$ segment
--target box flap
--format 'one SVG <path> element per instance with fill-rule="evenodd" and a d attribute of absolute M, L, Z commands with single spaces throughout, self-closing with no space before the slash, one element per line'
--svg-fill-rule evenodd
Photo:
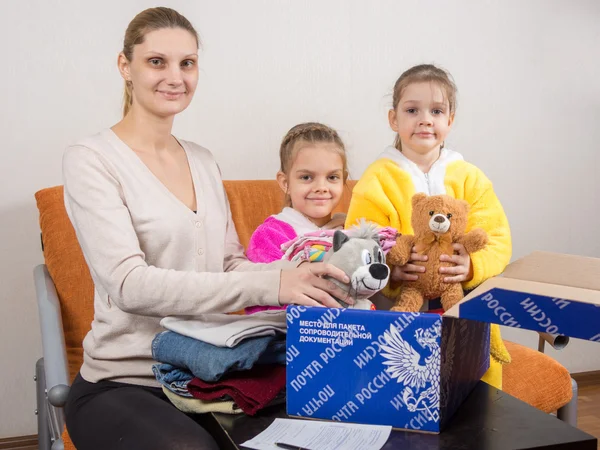
<path fill-rule="evenodd" d="M 536 252 L 510 263 L 503 273 L 502 277 L 546 283 L 600 291 L 600 258 L 595 258 L 547 252 Z"/>
<path fill-rule="evenodd" d="M 465 296 L 463 300 L 449 310 L 445 312 L 444 316 L 455 317 L 460 317 L 459 312 L 460 305 L 480 296 L 484 293 L 496 288 L 586 303 L 600 305 L 600 258 L 595 258 L 564 254 L 538 251 L 519 259 L 508 265 L 501 276 L 489 279 Z"/>
<path fill-rule="evenodd" d="M 487 281 L 448 311 L 444 315 L 520 328 L 600 342 L 600 291 L 515 279 L 497 277 Z"/>
<path fill-rule="evenodd" d="M 470 301 L 471 299 L 478 298 L 495 288 L 528 294 L 547 297 L 559 300 L 565 300 L 595 305 L 600 306 L 600 291 L 573 287 L 562 285 L 511 278 L 499 277 L 488 279 L 477 288 L 464 297 L 461 301 L 449 310 L 444 313 L 444 316 L 455 317 L 461 317 L 459 313 L 460 305 Z"/>
<path fill-rule="evenodd" d="M 600 259 L 587 257 L 546 252 L 535 252 L 510 264 L 501 276 L 491 278 L 483 283 L 447 312 L 445 316 L 475 320 L 554 334 L 562 334 L 567 336 L 600 342 Z"/>

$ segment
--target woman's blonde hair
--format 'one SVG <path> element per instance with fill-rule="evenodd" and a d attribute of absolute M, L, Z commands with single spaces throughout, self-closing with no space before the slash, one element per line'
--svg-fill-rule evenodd
<path fill-rule="evenodd" d="M 396 110 L 402 95 L 407 86 L 414 83 L 429 82 L 438 84 L 444 92 L 449 103 L 450 115 L 454 115 L 457 104 L 457 88 L 450 74 L 446 71 L 433 65 L 427 64 L 414 66 L 402 73 L 395 83 L 393 91 L 393 109 Z M 394 146 L 401 151 L 401 143 L 399 135 L 396 135 Z"/>
<path fill-rule="evenodd" d="M 124 54 L 128 61 L 132 60 L 134 46 L 143 43 L 146 34 L 150 32 L 166 28 L 180 28 L 188 31 L 193 35 L 196 40 L 197 45 L 199 48 L 200 40 L 198 34 L 193 26 L 183 15 L 172 9 L 165 7 L 156 7 L 144 10 L 134 17 L 127 27 L 125 34 L 122 53 Z M 125 81 L 125 85 L 123 99 L 123 116 L 126 116 L 132 104 L 132 87 L 131 82 Z"/>
<path fill-rule="evenodd" d="M 283 138 L 280 148 L 280 171 L 288 177 L 300 147 L 298 144 L 303 143 L 313 144 L 326 143 L 330 143 L 335 145 L 342 160 L 343 166 L 343 183 L 345 184 L 348 178 L 349 170 L 348 172 L 347 156 L 345 146 L 342 140 L 334 129 L 326 125 L 315 122 L 307 122 L 292 127 Z M 285 202 L 285 206 L 291 206 L 291 199 L 288 193 L 286 193 Z"/>

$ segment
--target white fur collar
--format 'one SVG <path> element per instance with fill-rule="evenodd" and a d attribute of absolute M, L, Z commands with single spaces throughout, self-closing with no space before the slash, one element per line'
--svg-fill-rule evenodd
<path fill-rule="evenodd" d="M 378 159 L 389 159 L 393 161 L 405 171 L 411 175 L 415 189 L 415 193 L 424 193 L 430 195 L 437 195 L 446 193 L 444 181 L 447 165 L 451 162 L 464 159 L 461 154 L 447 148 L 443 148 L 440 153 L 440 157 L 433 164 L 428 174 L 424 174 L 418 166 L 410 160 L 401 152 L 393 146 L 389 146 L 379 155 Z"/>
<path fill-rule="evenodd" d="M 344 224 L 345 216 L 344 214 L 338 213 L 333 215 L 331 221 L 321 227 L 319 227 L 309 220 L 308 218 L 298 211 L 290 207 L 286 207 L 278 214 L 271 217 L 286 223 L 293 227 L 298 236 L 305 234 L 305 233 L 317 231 L 323 229 L 331 229 L 342 228 Z"/>

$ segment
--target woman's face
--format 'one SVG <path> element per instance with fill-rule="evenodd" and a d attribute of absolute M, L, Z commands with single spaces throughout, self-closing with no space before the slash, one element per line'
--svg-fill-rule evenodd
<path fill-rule="evenodd" d="M 165 28 L 147 33 L 142 43 L 134 46 L 132 60 L 128 61 L 122 53 L 119 57 L 119 68 L 124 79 L 131 82 L 133 102 L 132 108 L 142 108 L 154 115 L 161 117 L 172 116 L 184 110 L 190 104 L 197 85 L 198 77 L 198 54 L 196 38 L 189 31 L 179 28 Z"/>

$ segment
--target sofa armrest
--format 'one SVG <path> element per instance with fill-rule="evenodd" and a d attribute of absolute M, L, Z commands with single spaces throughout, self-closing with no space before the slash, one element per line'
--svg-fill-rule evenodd
<path fill-rule="evenodd" d="M 538 344 L 538 351 L 544 353 L 545 344 L 546 342 L 552 346 L 556 350 L 561 350 L 565 348 L 568 344 L 570 340 L 568 336 L 560 335 L 538 332 L 539 337 Z"/>
<path fill-rule="evenodd" d="M 54 284 L 47 269 L 46 265 L 42 264 L 34 267 L 34 278 L 40 321 L 43 351 L 45 376 L 48 400 L 54 406 L 61 407 L 65 404 L 69 390 L 69 379 L 64 336 L 61 316 L 60 305 Z"/>

